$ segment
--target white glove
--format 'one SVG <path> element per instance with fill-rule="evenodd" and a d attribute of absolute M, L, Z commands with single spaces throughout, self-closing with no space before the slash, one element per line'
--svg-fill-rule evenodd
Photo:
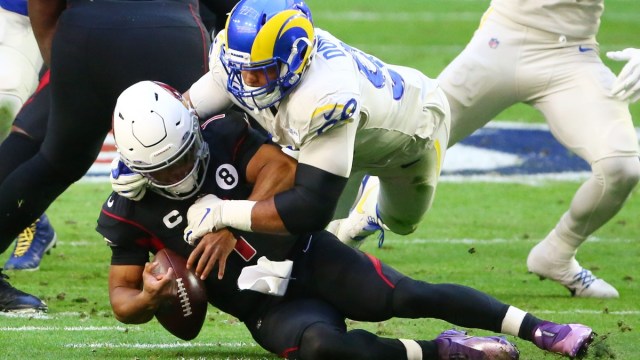
<path fill-rule="evenodd" d="M 640 99 L 640 49 L 631 48 L 627 48 L 621 51 L 607 52 L 606 56 L 613 60 L 620 61 L 627 61 L 627 64 L 623 68 L 614 82 L 612 88 L 611 95 L 615 96 L 624 101 L 634 102 Z"/>
<path fill-rule="evenodd" d="M 140 200 L 146 192 L 148 181 L 149 180 L 142 175 L 134 172 L 125 165 L 118 157 L 113 160 L 111 164 L 111 168 L 110 179 L 113 191 L 124 197 L 134 201 Z"/>
<path fill-rule="evenodd" d="M 191 245 L 194 246 L 197 240 L 198 240 L 207 234 L 225 227 L 222 223 L 222 205 L 224 201 L 214 195 L 210 194 L 198 199 L 189 209 L 187 215 L 188 224 L 184 232 L 184 240 Z"/>

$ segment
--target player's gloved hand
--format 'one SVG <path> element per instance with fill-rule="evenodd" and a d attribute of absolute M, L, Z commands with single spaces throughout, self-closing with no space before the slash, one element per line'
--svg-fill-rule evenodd
<path fill-rule="evenodd" d="M 634 102 L 640 99 L 640 49 L 631 48 L 627 48 L 621 51 L 607 52 L 607 57 L 613 60 L 620 61 L 627 61 L 627 63 L 620 72 L 612 87 L 611 95 L 615 96 L 624 101 Z"/>
<path fill-rule="evenodd" d="M 149 180 L 142 175 L 134 172 L 125 165 L 118 157 L 112 161 L 111 165 L 110 182 L 111 180 L 112 189 L 121 196 L 128 198 L 134 201 L 141 200 L 146 192 L 148 181 Z"/>
<path fill-rule="evenodd" d="M 222 223 L 222 206 L 224 201 L 212 194 L 209 194 L 198 199 L 188 210 L 187 215 L 188 224 L 184 231 L 184 240 L 192 246 L 201 238 L 208 233 L 221 229 L 225 227 Z"/>

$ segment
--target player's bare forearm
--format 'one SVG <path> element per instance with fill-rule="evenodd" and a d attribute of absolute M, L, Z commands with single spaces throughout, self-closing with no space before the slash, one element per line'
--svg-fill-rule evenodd
<path fill-rule="evenodd" d="M 297 164 L 295 160 L 281 151 L 279 147 L 272 145 L 263 145 L 256 153 L 247 166 L 247 181 L 254 184 L 249 200 L 263 200 L 270 199 L 276 194 L 289 189 L 294 186 L 295 173 Z"/>
<path fill-rule="evenodd" d="M 258 232 L 283 235 L 288 235 L 289 233 L 280 216 L 276 208 L 275 203 L 273 198 L 268 198 L 270 199 L 257 202 L 252 211 L 252 222 L 251 227 L 254 232 Z"/>
<path fill-rule="evenodd" d="M 50 65 L 51 47 L 53 36 L 55 32 L 59 16 L 66 7 L 66 0 L 28 0 L 28 11 L 33 31 L 42 55 L 45 64 Z"/>
<path fill-rule="evenodd" d="M 297 164 L 295 160 L 282 152 L 279 147 L 270 145 L 264 145 L 260 149 L 248 164 L 247 171 L 247 181 L 254 183 L 254 188 L 248 200 L 258 201 L 252 209 L 252 230 L 256 232 L 262 232 L 276 234 L 289 234 L 275 206 L 273 198 L 274 195 L 292 188 L 294 184 L 295 173 Z"/>
<path fill-rule="evenodd" d="M 169 269 L 167 274 L 152 275 L 152 270 L 158 265 L 154 263 L 147 263 L 144 267 L 131 265 L 111 266 L 109 274 L 109 293 L 112 309 L 117 320 L 124 323 L 131 324 L 136 324 L 145 323 L 151 320 L 164 299 L 170 297 L 174 291 L 172 284 L 174 280 L 173 270 Z"/>
<path fill-rule="evenodd" d="M 141 324 L 150 321 L 153 317 L 157 308 L 147 299 L 145 292 L 137 289 L 118 287 L 110 291 L 110 295 L 111 303 L 115 318 L 122 323 L 131 324 Z"/>

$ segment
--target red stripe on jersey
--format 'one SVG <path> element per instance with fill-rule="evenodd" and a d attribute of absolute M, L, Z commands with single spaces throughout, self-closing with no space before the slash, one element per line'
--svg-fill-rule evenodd
<path fill-rule="evenodd" d="M 395 288 L 395 285 L 383 274 L 382 270 L 382 266 L 380 260 L 369 254 L 365 254 L 369 257 L 370 260 L 373 264 L 376 271 L 377 272 L 379 277 L 392 288 Z"/>
<path fill-rule="evenodd" d="M 50 70 L 47 70 L 40 80 L 39 83 L 39 84 L 35 92 L 37 93 L 37 92 L 41 91 L 44 87 L 48 85 L 50 81 Z"/>
<path fill-rule="evenodd" d="M 251 260 L 257 253 L 257 250 L 250 244 L 241 236 L 236 237 L 237 241 L 234 250 L 237 253 L 247 262 Z"/>
<path fill-rule="evenodd" d="M 220 114 L 212 117 L 207 120 L 200 125 L 201 129 L 204 130 L 208 125 L 210 123 L 216 120 L 220 119 L 225 118 L 226 114 Z"/>
<path fill-rule="evenodd" d="M 247 135 L 246 133 L 238 140 L 234 149 L 233 156 L 233 160 L 236 160 L 238 152 L 240 148 L 240 147 L 244 142 L 246 139 Z"/>
<path fill-rule="evenodd" d="M 291 348 L 286 349 L 280 354 L 278 355 L 281 357 L 287 359 L 289 358 L 289 354 L 291 353 L 299 350 L 299 347 L 293 347 Z"/>
<path fill-rule="evenodd" d="M 33 101 L 34 96 L 39 92 L 45 87 L 49 85 L 50 79 L 50 70 L 47 70 L 40 80 L 37 88 L 33 94 L 27 100 L 23 106 L 27 105 L 28 104 L 32 101 Z"/>
<path fill-rule="evenodd" d="M 162 241 L 154 234 L 146 228 L 138 223 L 114 214 L 103 209 L 102 208 L 102 213 L 109 217 L 128 224 L 133 226 L 141 230 L 150 235 L 150 237 L 145 239 L 139 239 L 135 242 L 141 243 L 144 246 L 153 248 L 158 251 L 166 247 Z"/>
<path fill-rule="evenodd" d="M 206 38 L 210 35 L 203 25 L 201 20 L 200 22 L 200 10 L 196 9 L 190 4 L 189 7 L 191 14 L 194 19 L 200 30 L 202 43 L 203 53 L 203 66 L 205 73 L 208 72 L 209 56 Z"/>

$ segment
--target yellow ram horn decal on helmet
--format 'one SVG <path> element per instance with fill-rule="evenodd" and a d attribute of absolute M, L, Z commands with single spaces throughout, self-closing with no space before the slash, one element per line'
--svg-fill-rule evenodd
<path fill-rule="evenodd" d="M 282 44 L 282 41 L 278 41 L 281 37 L 289 35 L 293 30 L 297 39 L 301 38 L 306 39 L 311 42 L 308 47 L 309 51 L 313 46 L 314 36 L 314 29 L 312 23 L 301 12 L 294 10 L 285 10 L 269 19 L 258 33 L 252 46 L 250 62 L 255 63 L 259 63 L 263 61 L 267 61 L 275 57 L 279 57 L 286 61 L 293 49 L 277 49 L 278 44 Z M 308 60 L 308 53 L 296 69 L 289 70 L 296 73 L 302 72 Z"/>

